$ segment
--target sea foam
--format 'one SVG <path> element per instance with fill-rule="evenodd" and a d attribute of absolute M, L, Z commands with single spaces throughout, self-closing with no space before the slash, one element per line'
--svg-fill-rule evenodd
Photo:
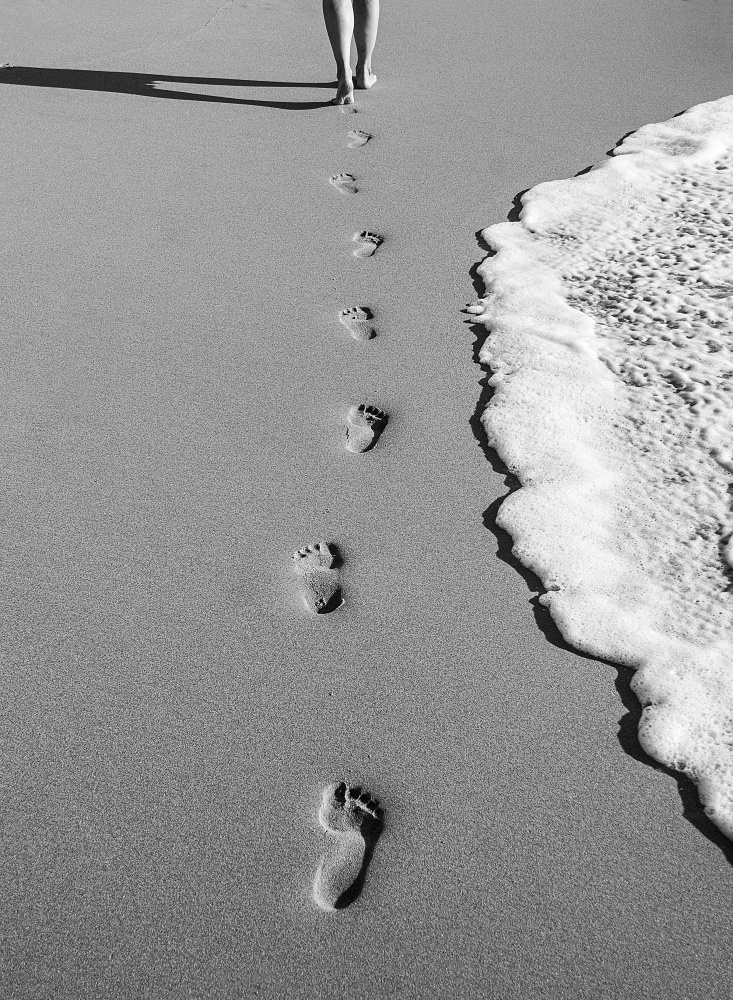
<path fill-rule="evenodd" d="M 482 417 L 489 441 L 522 485 L 503 502 L 496 521 L 514 537 L 514 554 L 540 578 L 546 591 L 542 598 L 567 641 L 580 650 L 634 667 L 633 688 L 643 707 L 638 737 L 648 754 L 694 779 L 707 814 L 733 840 L 733 217 L 733 96 L 693 108 L 668 122 L 644 126 L 589 172 L 571 179 L 540 184 L 523 196 L 520 222 L 490 226 L 482 235 L 496 253 L 480 265 L 487 296 L 471 309 L 490 331 L 480 357 L 491 369 L 494 394 Z"/>

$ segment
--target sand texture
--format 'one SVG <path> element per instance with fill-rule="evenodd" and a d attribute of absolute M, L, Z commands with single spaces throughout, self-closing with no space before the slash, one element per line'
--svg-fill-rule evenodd
<path fill-rule="evenodd" d="M 706 822 L 690 789 L 645 757 L 635 736 L 638 711 L 626 671 L 572 652 L 537 601 L 538 581 L 511 557 L 509 536 L 494 527 L 497 507 L 513 486 L 481 432 L 489 372 L 475 363 L 486 333 L 458 311 L 483 286 L 474 267 L 487 254 L 473 233 L 506 219 L 518 191 L 586 169 L 628 132 L 730 92 L 730 7 L 713 1 L 622 0 L 615 4 L 409 0 L 383 4 L 374 90 L 356 96 L 355 114 L 330 106 L 335 74 L 318 4 L 309 1 L 29 0 L 0 7 L 2 126 L 2 475 L 0 664 L 4 691 L 0 732 L 0 994 L 8 1000 L 162 1000 L 398 998 L 688 1000 L 729 997 L 732 875 L 730 849 Z M 323 792 L 341 784 L 366 790 L 385 812 L 378 839 L 323 827 Z M 337 581 L 341 603 L 327 613 L 309 612 L 293 553 L 324 542 L 338 554 Z M 362 455 L 345 446 L 347 413 L 360 403 L 390 416 L 378 441 Z M 361 881 L 349 906 L 330 913 L 336 893 L 350 892 L 348 868 Z"/>

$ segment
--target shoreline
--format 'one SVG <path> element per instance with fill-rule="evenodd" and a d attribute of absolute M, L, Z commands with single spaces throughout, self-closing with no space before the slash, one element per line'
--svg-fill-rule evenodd
<path fill-rule="evenodd" d="M 576 0 L 551 11 L 534 2 L 486 9 L 475 0 L 451 11 L 414 2 L 382 10 L 374 89 L 357 96 L 357 114 L 309 106 L 328 99 L 331 57 L 319 12 L 306 3 L 233 6 L 190 0 L 182 7 L 134 2 L 123 12 L 66 0 L 61 15 L 2 23 L 11 60 L 22 66 L 227 81 L 169 84 L 203 96 L 242 98 L 237 79 L 277 84 L 246 87 L 251 106 L 86 89 L 0 86 L 6 101 L 5 289 L 6 479 L 3 780 L 7 792 L 0 919 L 7 955 L 0 981 L 11 1000 L 60 992 L 80 998 L 310 997 L 427 996 L 724 1000 L 729 973 L 731 866 L 686 818 L 674 780 L 634 759 L 616 735 L 628 712 L 606 665 L 549 642 L 535 620 L 532 586 L 509 564 L 487 523 L 508 489 L 470 429 L 483 382 L 461 314 L 481 251 L 471 234 L 505 218 L 518 191 L 587 168 L 625 133 L 730 91 L 725 12 L 710 5 L 670 9 L 650 0 L 592 13 Z M 323 787 L 341 779 L 368 788 L 384 805 L 386 820 L 359 900 L 338 914 L 324 914 L 310 899 L 325 840 L 316 815 Z M 292 552 L 323 538 L 339 547 L 344 606 L 330 616 L 307 616 L 291 572 Z M 389 412 L 389 423 L 373 451 L 355 456 L 344 447 L 346 413 L 360 402 Z M 338 320 L 341 308 L 372 308 L 378 336 L 358 344 Z M 352 235 L 365 229 L 385 236 L 373 259 L 354 259 Z M 355 175 L 360 193 L 344 198 L 328 181 L 341 171 Z M 356 126 L 374 136 L 363 148 L 349 149 L 346 133 Z M 280 51 L 287 56 L 286 80 L 271 69 Z"/>

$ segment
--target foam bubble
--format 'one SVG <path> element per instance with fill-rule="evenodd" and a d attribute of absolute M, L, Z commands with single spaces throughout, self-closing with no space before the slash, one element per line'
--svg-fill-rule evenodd
<path fill-rule="evenodd" d="M 733 838 L 733 263 L 733 96 L 696 107 L 669 122 L 645 126 L 622 143 L 612 156 L 581 177 L 539 185 L 525 195 L 519 222 L 491 226 L 482 235 L 497 252 L 480 266 L 487 293 L 479 319 L 491 330 L 480 357 L 492 368 L 495 393 L 482 418 L 490 441 L 523 486 L 502 504 L 497 521 L 513 535 L 515 555 L 540 577 L 547 592 L 542 598 L 568 642 L 587 652 L 636 667 L 633 688 L 644 705 L 639 734 L 643 747 L 657 759 L 692 776 L 711 820 Z"/>

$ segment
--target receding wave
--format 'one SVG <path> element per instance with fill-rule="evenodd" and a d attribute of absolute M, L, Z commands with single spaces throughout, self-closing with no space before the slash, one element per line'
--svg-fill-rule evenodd
<path fill-rule="evenodd" d="M 696 783 L 707 814 L 733 840 L 733 261 L 733 96 L 695 107 L 668 122 L 644 126 L 589 172 L 572 179 L 541 184 L 525 194 L 519 222 L 490 226 L 482 235 L 496 253 L 480 266 L 487 294 L 473 310 L 490 331 L 480 357 L 492 369 L 494 394 L 482 418 L 490 442 L 523 485 L 501 505 L 497 522 L 513 536 L 515 555 L 538 575 L 546 591 L 542 598 L 567 641 L 583 651 L 637 668 L 632 685 L 643 706 L 639 735 L 644 750 L 666 765 L 687 773 Z"/>

